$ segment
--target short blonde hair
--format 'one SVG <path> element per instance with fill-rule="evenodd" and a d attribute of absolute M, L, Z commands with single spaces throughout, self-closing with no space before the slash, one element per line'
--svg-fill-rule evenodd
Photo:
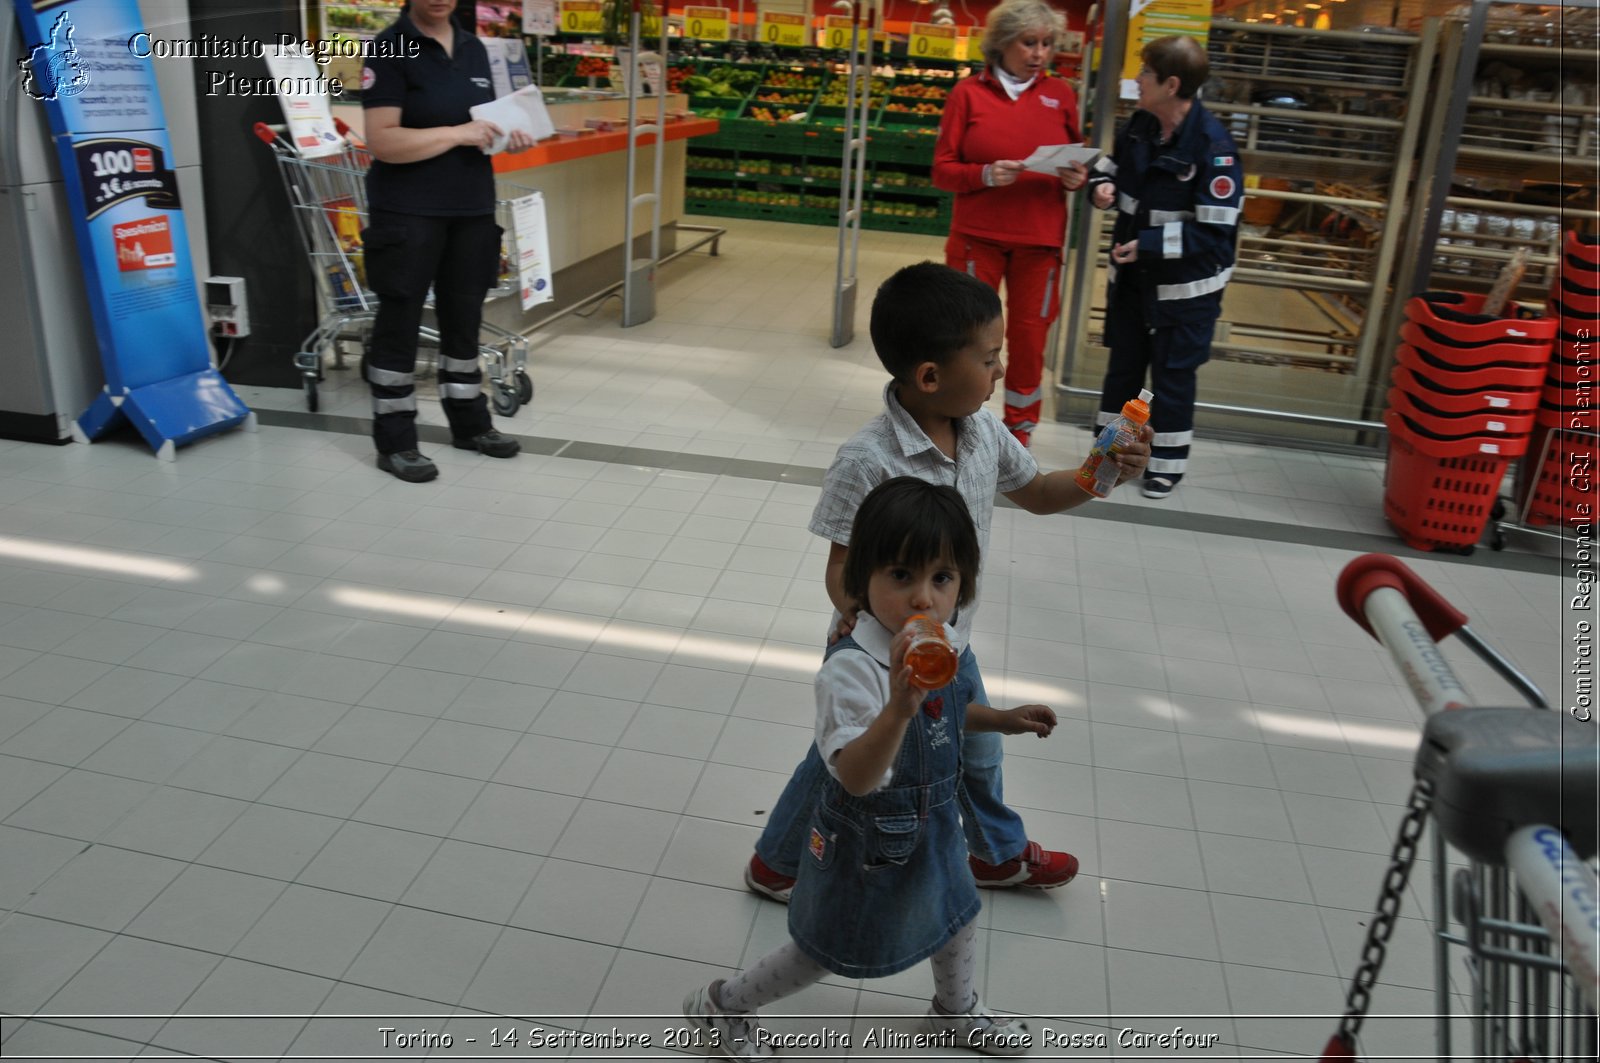
<path fill-rule="evenodd" d="M 988 14 L 981 43 L 981 52 L 990 64 L 999 64 L 1004 51 L 1019 38 L 1030 30 L 1048 30 L 1056 41 L 1065 32 L 1066 24 L 1063 14 L 1043 0 L 1004 0 Z"/>

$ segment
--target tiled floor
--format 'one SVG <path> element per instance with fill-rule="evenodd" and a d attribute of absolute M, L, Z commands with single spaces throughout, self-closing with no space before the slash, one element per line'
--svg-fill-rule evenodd
<path fill-rule="evenodd" d="M 503 463 L 434 445 L 441 481 L 407 486 L 375 472 L 364 436 L 277 424 L 200 442 L 166 465 L 132 442 L 50 448 L 0 442 L 0 1008 L 6 1058 L 393 1058 L 427 1054 L 400 1039 L 423 1028 L 456 1042 L 436 1055 L 658 1058 L 683 993 L 762 954 L 784 938 L 784 910 L 744 891 L 738 874 L 771 801 L 808 740 L 825 601 L 821 543 L 804 531 L 820 467 L 877 405 L 882 378 L 864 338 L 839 351 L 826 345 L 833 239 L 824 231 L 736 222 L 718 259 L 688 258 L 664 269 L 658 320 L 623 332 L 612 308 L 555 326 L 535 342 L 535 405 L 504 425 L 540 450 Z M 1064 719 L 1051 741 L 1008 740 L 1007 793 L 1039 840 L 1082 857 L 1081 879 L 1052 894 L 989 895 L 980 918 L 983 993 L 994 1004 L 1113 1047 L 1040 1049 L 1043 1058 L 1314 1057 L 1333 1026 L 1407 789 L 1417 716 L 1387 656 L 1336 609 L 1332 581 L 1350 557 L 1388 539 L 1380 514 L 1381 467 L 1371 460 L 1203 442 L 1193 477 L 1165 504 L 1121 496 L 1084 514 L 1044 518 L 998 509 L 975 644 L 997 701 L 1046 700 Z M 1547 559 L 1483 551 L 1469 560 L 1421 558 L 1413 566 L 1473 616 L 1474 626 L 1553 692 L 1561 688 L 1561 580 Z M 849 1037 L 852 1056 L 906 1055 L 868 1040 L 915 1029 L 930 983 L 925 966 L 879 982 L 832 979 L 774 1008 L 773 1029 Z M 1374 1003 L 1387 1016 L 1433 1010 L 1422 863 Z M 862 251 L 863 290 L 907 259 L 937 255 L 937 240 L 870 236 Z M 1369 1021 L 1367 1059 L 1429 1050 L 1430 1019 Z M 1086 436 L 1051 422 L 1035 440 L 1046 468 L 1076 463 Z M 651 1050 L 591 1052 L 562 1030 L 653 1035 Z M 1217 1038 L 1206 1050 L 1116 1043 L 1178 1026 Z M 1487 669 L 1452 648 L 1469 688 L 1488 701 L 1511 697 Z M 325 411 L 361 417 L 366 398 L 331 375 Z M 296 392 L 248 394 L 262 411 L 297 409 Z"/>

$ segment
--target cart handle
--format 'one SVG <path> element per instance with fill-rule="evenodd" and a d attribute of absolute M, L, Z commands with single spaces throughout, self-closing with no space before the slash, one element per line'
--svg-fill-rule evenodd
<path fill-rule="evenodd" d="M 1345 566 L 1337 581 L 1338 601 L 1345 612 L 1374 638 L 1379 637 L 1366 616 L 1367 597 L 1378 588 L 1391 588 L 1403 594 L 1435 643 L 1454 633 L 1466 625 L 1468 618 L 1400 560 L 1390 555 L 1371 553 L 1357 558 Z"/>
<path fill-rule="evenodd" d="M 1530 825 L 1515 831 L 1506 843 L 1506 857 L 1521 889 L 1552 938 L 1556 952 L 1571 973 L 1575 983 L 1591 1007 L 1600 1006 L 1600 975 L 1597 971 L 1597 932 L 1600 928 L 1600 893 L 1595 870 L 1577 856 L 1560 830 L 1552 826 Z"/>
<path fill-rule="evenodd" d="M 259 121 L 254 124 L 253 129 L 254 134 L 266 144 L 271 145 L 275 143 L 277 139 L 277 134 L 271 126 L 264 122 Z"/>

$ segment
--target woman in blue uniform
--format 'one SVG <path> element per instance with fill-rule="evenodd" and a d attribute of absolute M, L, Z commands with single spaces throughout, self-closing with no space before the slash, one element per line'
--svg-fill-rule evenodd
<path fill-rule="evenodd" d="M 1210 73 L 1206 53 L 1192 37 L 1172 36 L 1152 41 L 1141 51 L 1142 68 L 1137 76 L 1139 108 L 1116 137 L 1113 154 L 1097 161 L 1089 181 L 1093 205 L 1118 212 L 1113 232 L 1105 336 L 1110 353 L 1097 424 L 1108 424 L 1143 386 L 1148 371 L 1153 392 L 1151 457 L 1142 482 L 1145 497 L 1166 498 L 1187 471 L 1199 367 L 1207 360 L 1225 286 L 1232 275 L 1243 181 L 1237 150 L 1230 135 L 1195 95 Z"/>
<path fill-rule="evenodd" d="M 487 52 L 481 41 L 451 20 L 457 0 L 411 0 L 394 24 L 378 35 L 374 56 L 365 62 L 362 86 L 366 141 L 374 159 L 367 176 L 369 227 L 362 233 L 367 283 L 378 296 L 378 311 L 363 365 L 373 396 L 373 434 L 379 468 L 411 483 L 436 479 L 438 468 L 418 451 L 414 375 L 419 333 L 428 292 L 432 288 L 439 341 L 438 388 L 455 447 L 507 459 L 520 451 L 518 442 L 494 429 L 482 383 L 478 344 L 483 301 L 499 270 L 501 230 L 494 220 L 495 188 L 491 158 L 482 151 L 501 133 L 492 123 L 472 119 L 469 108 L 494 99 Z M 519 131 L 510 136 L 509 150 L 522 151 L 533 143 Z"/>

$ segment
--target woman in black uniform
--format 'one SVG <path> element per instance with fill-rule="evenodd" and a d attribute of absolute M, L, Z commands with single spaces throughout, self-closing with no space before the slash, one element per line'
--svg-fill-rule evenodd
<path fill-rule="evenodd" d="M 377 36 L 376 55 L 365 62 L 362 90 L 366 138 L 373 160 L 367 178 L 370 220 L 362 238 L 367 281 L 380 300 L 363 369 L 373 395 L 373 433 L 379 468 L 411 483 L 436 479 L 438 468 L 418 451 L 414 378 L 419 332 L 428 291 L 432 287 L 440 347 L 438 385 L 454 446 L 498 458 L 512 458 L 521 446 L 493 428 L 482 386 L 478 341 L 483 301 L 499 270 L 501 230 L 494 220 L 495 188 L 491 158 L 482 152 L 501 132 L 493 123 L 472 119 L 468 108 L 494 99 L 487 53 L 481 41 L 450 19 L 457 0 L 411 0 L 396 22 Z M 510 135 L 509 151 L 525 150 L 533 142 L 519 131 Z"/>

